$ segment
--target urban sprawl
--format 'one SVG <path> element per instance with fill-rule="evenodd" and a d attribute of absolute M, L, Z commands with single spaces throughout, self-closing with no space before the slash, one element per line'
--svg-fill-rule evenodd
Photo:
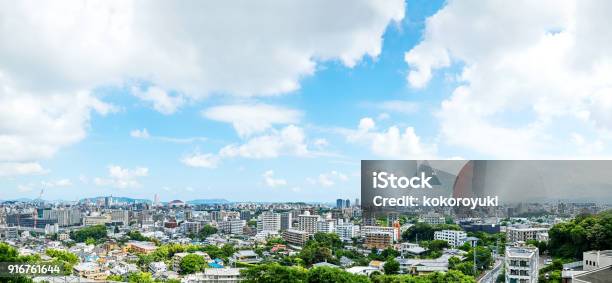
<path fill-rule="evenodd" d="M 76 202 L 47 202 L 42 200 L 6 201 L 0 203 L 0 261 L 33 264 L 52 264 L 61 266 L 60 274 L 40 274 L 0 277 L 0 282 L 573 282 L 608 282 L 612 276 L 612 212 L 609 205 L 565 202 L 502 204 L 498 206 L 466 210 L 449 207 L 409 207 L 375 217 L 365 217 L 358 200 L 338 199 L 334 204 L 284 203 L 241 203 L 207 200 L 161 202 L 156 195 L 152 201 L 107 196 L 86 199 Z"/>

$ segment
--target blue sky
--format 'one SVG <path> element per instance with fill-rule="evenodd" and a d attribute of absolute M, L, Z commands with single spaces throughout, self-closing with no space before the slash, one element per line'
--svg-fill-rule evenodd
<path fill-rule="evenodd" d="M 609 31 L 595 36 L 573 27 L 572 22 L 586 19 L 593 26 L 607 26 L 607 17 L 582 16 L 602 9 L 596 6 L 573 10 L 571 1 L 550 11 L 550 5 L 526 3 L 514 11 L 475 3 L 432 1 L 390 1 L 384 4 L 366 0 L 343 2 L 336 7 L 315 0 L 300 9 L 268 3 L 259 8 L 213 4 L 210 22 L 190 13 L 191 8 L 205 13 L 212 7 L 177 7 L 159 2 L 143 7 L 129 1 L 106 3 L 74 9 L 50 6 L 41 19 L 32 16 L 30 2 L 15 8 L 16 27 L 33 39 L 28 41 L 5 29 L 0 31 L 6 38 L 15 38 L 17 49 L 0 44 L 0 99 L 7 107 L 0 126 L 0 199 L 33 198 L 44 188 L 44 198 L 69 200 L 104 195 L 173 199 L 223 198 L 238 201 L 330 201 L 359 196 L 359 161 L 363 159 L 536 158 L 607 158 L 608 152 L 611 99 L 610 54 L 606 49 L 589 49 L 589 40 L 610 39 Z M 147 25 L 168 8 L 184 18 L 168 19 L 164 27 Z M 55 40 L 66 37 L 65 49 Z M 508 27 L 507 34 L 497 32 L 500 27 Z M 561 58 L 574 58 L 572 62 L 560 62 Z"/>

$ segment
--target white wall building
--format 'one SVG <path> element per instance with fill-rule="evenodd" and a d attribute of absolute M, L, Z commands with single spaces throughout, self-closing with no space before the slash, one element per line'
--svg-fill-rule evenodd
<path fill-rule="evenodd" d="M 538 281 L 538 250 L 536 247 L 518 246 L 510 247 L 506 247 L 504 260 L 505 268 L 505 282 L 511 282 L 532 283 Z"/>
<path fill-rule="evenodd" d="M 309 215 L 311 214 L 307 211 L 303 214 L 298 216 L 298 230 L 304 231 L 311 235 L 315 234 L 317 230 L 317 223 L 319 219 L 319 215 Z"/>
<path fill-rule="evenodd" d="M 360 229 L 359 225 L 355 225 L 352 223 L 341 223 L 336 225 L 335 233 L 344 241 L 350 241 L 355 237 L 359 237 L 360 235 Z"/>
<path fill-rule="evenodd" d="M 275 213 L 271 211 L 264 211 L 263 213 L 258 216 L 257 223 L 257 230 L 258 232 L 265 231 L 279 231 L 281 228 L 281 216 L 279 213 Z"/>
<path fill-rule="evenodd" d="M 442 230 L 440 231 L 435 231 L 434 234 L 434 240 L 442 240 L 446 241 L 449 245 L 450 246 L 454 248 L 455 247 L 463 245 L 467 236 L 466 232 L 464 231 L 452 230 Z"/>
<path fill-rule="evenodd" d="M 588 270 L 593 270 L 598 268 L 612 265 L 612 250 L 604 250 L 600 251 L 588 251 L 583 253 L 583 270 L 590 271 Z"/>

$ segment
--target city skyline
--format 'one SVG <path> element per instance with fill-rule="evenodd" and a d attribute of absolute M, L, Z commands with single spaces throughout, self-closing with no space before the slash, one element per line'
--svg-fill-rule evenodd
<path fill-rule="evenodd" d="M 43 199 L 72 201 L 88 197 L 111 195 L 151 199 L 155 193 L 165 200 L 214 199 L 274 202 L 289 201 L 324 202 L 359 197 L 360 159 L 604 159 L 612 157 L 611 136 L 612 42 L 608 29 L 610 2 L 515 3 L 511 9 L 504 4 L 451 1 L 360 1 L 310 1 L 288 5 L 267 2 L 258 6 L 199 3 L 184 6 L 161 2 L 104 1 L 77 5 L 70 3 L 1 2 L 0 7 L 6 20 L 0 35 L 11 39 L 0 44 L 0 200 L 35 198 L 44 190 Z M 177 17 L 163 17 L 169 11 Z"/>

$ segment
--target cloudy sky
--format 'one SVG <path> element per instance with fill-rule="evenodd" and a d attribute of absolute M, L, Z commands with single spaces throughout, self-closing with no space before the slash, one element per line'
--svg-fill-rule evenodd
<path fill-rule="evenodd" d="M 157 192 L 161 199 L 225 198 L 231 200 L 282 201 L 286 200 L 331 201 L 338 197 L 357 198 L 359 191 L 359 159 L 511 159 L 610 158 L 612 150 L 612 1 L 449 1 L 403 0 L 220 1 L 0 1 L 0 7 L 0 199 L 37 196 L 44 187 L 44 198 L 72 200 L 88 196 L 110 195 L 152 198 Z"/>

